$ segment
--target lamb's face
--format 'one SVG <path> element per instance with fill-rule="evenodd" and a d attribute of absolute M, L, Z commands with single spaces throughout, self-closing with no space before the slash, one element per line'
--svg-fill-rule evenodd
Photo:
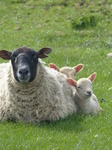
<path fill-rule="evenodd" d="M 13 69 L 13 73 L 15 78 L 18 82 L 25 83 L 33 81 L 35 79 L 37 70 L 38 58 L 35 51 L 28 48 L 24 48 L 24 50 L 20 48 L 21 49 L 18 49 L 12 53 L 11 57 L 11 61 Z"/>
<path fill-rule="evenodd" d="M 74 67 L 70 67 L 66 66 L 61 68 L 58 68 L 55 64 L 51 63 L 49 64 L 50 68 L 52 68 L 58 71 L 59 72 L 60 72 L 66 75 L 68 79 L 69 78 L 75 79 L 74 78 L 79 71 L 81 71 L 84 65 L 82 64 L 78 64 L 78 65 Z"/>
<path fill-rule="evenodd" d="M 92 82 L 87 78 L 81 78 L 83 79 L 79 79 L 77 82 L 77 87 L 76 85 L 77 92 L 80 98 L 82 99 L 86 99 L 92 96 L 93 92 L 92 91 Z"/>
<path fill-rule="evenodd" d="M 64 67 L 60 69 L 60 72 L 64 74 L 69 78 L 72 78 L 73 79 L 76 74 L 76 72 L 74 68 L 70 67 Z"/>
<path fill-rule="evenodd" d="M 43 48 L 38 51 L 36 51 L 26 47 L 22 47 L 12 52 L 9 52 L 5 50 L 1 50 L 0 53 L 0 57 L 6 60 L 11 60 L 13 72 L 14 76 L 17 81 L 22 83 L 26 83 L 30 82 L 34 80 L 37 74 L 38 58 L 43 58 L 47 57 L 47 53 L 48 55 L 51 51 L 51 49 L 49 48 Z"/>

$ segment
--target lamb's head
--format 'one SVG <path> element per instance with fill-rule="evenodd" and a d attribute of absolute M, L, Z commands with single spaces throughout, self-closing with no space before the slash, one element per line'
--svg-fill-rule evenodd
<path fill-rule="evenodd" d="M 5 50 L 1 50 L 0 53 L 0 57 L 6 60 L 11 60 L 12 68 L 13 68 L 13 72 L 15 79 L 19 82 L 23 83 L 27 83 L 33 81 L 35 79 L 37 71 L 38 58 L 43 58 L 47 57 L 47 53 L 48 55 L 51 51 L 51 49 L 49 48 L 43 48 L 38 51 L 36 51 L 32 49 L 26 47 L 23 47 L 19 48 L 13 51 L 14 52 L 9 52 Z"/>
<path fill-rule="evenodd" d="M 69 67 L 67 66 L 60 68 L 54 64 L 52 63 L 49 64 L 50 68 L 52 68 L 64 74 L 69 78 L 75 79 L 74 78 L 78 72 L 82 70 L 84 66 L 83 64 L 78 64 L 77 66 L 73 67 Z"/>
<path fill-rule="evenodd" d="M 69 84 L 75 87 L 77 94 L 79 97 L 79 98 L 84 100 L 92 96 L 93 92 L 92 91 L 92 83 L 94 80 L 96 76 L 96 73 L 91 74 L 88 78 L 82 78 L 77 81 L 74 80 L 69 78 L 67 80 Z"/>

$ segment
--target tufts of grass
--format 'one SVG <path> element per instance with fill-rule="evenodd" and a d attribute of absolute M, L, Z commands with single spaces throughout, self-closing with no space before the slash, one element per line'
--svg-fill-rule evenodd
<path fill-rule="evenodd" d="M 74 20 L 71 21 L 71 24 L 72 28 L 78 30 L 87 28 L 92 27 L 96 27 L 97 23 L 97 19 L 98 20 L 96 16 L 92 15 L 86 15 L 88 16 L 84 16 L 78 17 Z"/>

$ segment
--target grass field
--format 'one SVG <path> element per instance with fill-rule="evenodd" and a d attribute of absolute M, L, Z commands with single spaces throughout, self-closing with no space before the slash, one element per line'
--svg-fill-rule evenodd
<path fill-rule="evenodd" d="M 39 51 L 43 47 L 52 47 L 52 52 L 48 58 L 44 59 L 47 65 L 52 62 L 56 64 L 60 67 L 67 65 L 68 66 L 74 66 L 80 63 L 84 63 L 84 69 L 77 75 L 76 80 L 82 77 L 88 77 L 92 72 L 97 72 L 97 77 L 93 84 L 93 90 L 98 99 L 100 104 L 103 109 L 103 113 L 97 116 L 73 115 L 66 118 L 49 124 L 45 123 L 41 123 L 36 125 L 8 122 L 0 123 L 0 150 L 111 150 L 112 148 L 112 75 L 112 59 L 107 58 L 107 54 L 112 51 L 112 4 L 111 0 L 101 0 L 97 1 L 87 0 L 9 0 L 0 0 L 0 49 L 5 49 L 12 51 L 17 48 L 25 45 Z M 0 62 L 4 62 L 1 58 Z"/>

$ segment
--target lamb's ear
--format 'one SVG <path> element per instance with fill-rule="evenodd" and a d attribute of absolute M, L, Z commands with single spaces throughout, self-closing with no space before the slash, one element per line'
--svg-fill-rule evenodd
<path fill-rule="evenodd" d="M 55 64 L 51 63 L 50 62 L 49 67 L 54 69 L 58 71 L 59 73 L 59 69 Z"/>
<path fill-rule="evenodd" d="M 78 64 L 78 65 L 74 67 L 74 68 L 76 72 L 77 73 L 83 69 L 84 65 L 82 64 Z"/>
<path fill-rule="evenodd" d="M 48 54 L 53 50 L 50 48 L 43 48 L 38 51 L 37 52 L 37 57 L 40 58 L 44 58 L 48 57 L 47 53 Z"/>
<path fill-rule="evenodd" d="M 9 60 L 11 59 L 11 56 L 12 52 L 9 52 L 5 50 L 1 50 L 0 52 L 0 56 L 2 59 Z"/>
<path fill-rule="evenodd" d="M 95 79 L 96 77 L 96 72 L 95 72 L 89 76 L 88 79 L 91 80 L 92 83 Z"/>
<path fill-rule="evenodd" d="M 74 80 L 70 78 L 67 78 L 67 82 L 71 85 L 75 87 L 76 87 L 77 82 Z"/>

